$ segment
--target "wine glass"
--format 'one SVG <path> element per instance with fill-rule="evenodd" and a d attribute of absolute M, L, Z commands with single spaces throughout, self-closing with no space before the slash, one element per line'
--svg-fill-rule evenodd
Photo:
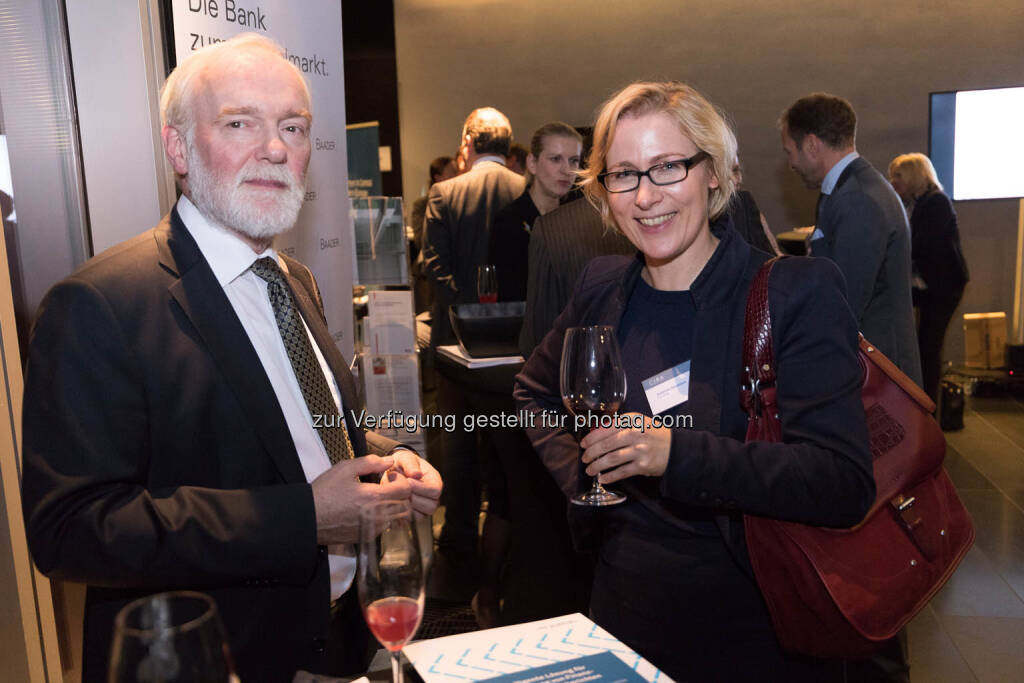
<path fill-rule="evenodd" d="M 478 299 L 480 303 L 496 303 L 498 294 L 498 284 L 496 270 L 496 266 L 488 264 L 478 266 L 477 273 L 477 281 Z"/>
<path fill-rule="evenodd" d="M 357 579 L 360 602 L 368 626 L 381 645 L 391 652 L 393 683 L 402 683 L 401 649 L 414 635 L 422 618 L 424 603 L 424 571 L 414 515 L 409 501 L 384 501 L 365 506 L 360 512 L 360 536 Z"/>
<path fill-rule="evenodd" d="M 569 412 L 575 417 L 584 417 L 591 428 L 601 415 L 615 415 L 626 395 L 626 378 L 614 329 L 609 326 L 568 327 L 565 334 L 560 367 L 560 390 L 563 402 Z M 624 502 L 627 496 L 605 489 L 595 476 L 590 490 L 570 499 L 574 504 L 588 506 L 607 506 Z"/>
<path fill-rule="evenodd" d="M 110 683 L 163 683 L 188 682 L 218 683 L 237 682 L 223 627 L 215 603 L 207 594 L 188 591 L 177 591 L 157 594 L 136 600 L 123 607 L 116 617 L 109 679 Z"/>

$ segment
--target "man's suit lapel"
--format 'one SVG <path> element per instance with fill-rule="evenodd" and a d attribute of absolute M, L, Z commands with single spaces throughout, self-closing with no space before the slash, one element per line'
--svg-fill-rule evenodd
<path fill-rule="evenodd" d="M 820 229 L 822 233 L 822 237 L 811 242 L 813 256 L 832 258 L 835 239 L 835 235 L 832 226 L 831 218 L 832 207 L 844 184 L 866 163 L 862 158 L 858 157 L 848 164 L 839 177 L 830 194 L 820 194 L 816 212 L 815 225 L 815 232 Z"/>
<path fill-rule="evenodd" d="M 306 481 L 294 444 L 272 386 L 262 368 L 262 364 L 242 325 L 204 257 L 174 209 L 155 231 L 155 237 L 163 266 L 180 278 L 168 289 L 170 294 L 193 326 L 233 392 L 243 412 L 285 481 L 291 483 Z M 189 382 L 189 377 L 182 377 L 181 382 Z"/>
<path fill-rule="evenodd" d="M 368 451 L 363 430 L 355 427 L 353 416 L 359 405 L 357 388 L 348 366 L 329 333 L 322 311 L 322 303 L 313 301 L 310 297 L 310 293 L 315 291 L 312 279 L 305 267 L 295 260 L 282 256 L 288 268 L 287 279 L 300 312 L 335 377 L 342 398 L 343 410 L 350 439 L 356 456 L 362 456 Z"/>

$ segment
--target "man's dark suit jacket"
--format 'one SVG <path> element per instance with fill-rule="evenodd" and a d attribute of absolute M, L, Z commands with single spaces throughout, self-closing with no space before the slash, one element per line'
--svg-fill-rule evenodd
<path fill-rule="evenodd" d="M 215 599 L 224 622 L 239 675 L 243 681 L 290 681 L 296 669 L 319 670 L 329 621 L 330 590 L 326 549 L 317 545 L 314 500 L 278 402 L 253 346 L 211 269 L 175 210 L 158 226 L 95 257 L 46 295 L 32 334 L 25 384 L 23 498 L 29 545 L 39 569 L 52 578 L 87 583 L 84 681 L 105 681 L 114 615 L 132 598 L 182 587 L 207 592 Z M 356 390 L 346 364 L 327 331 L 316 287 L 307 268 L 285 257 L 297 305 L 336 377 L 346 411 L 357 405 Z M 367 454 L 367 437 L 349 421 L 349 433 L 356 455 Z M 392 443 L 369 434 L 375 452 L 390 450 Z M 365 637 L 357 620 L 353 637 Z"/>
<path fill-rule="evenodd" d="M 903 206 L 888 181 L 863 158 L 858 157 L 843 170 L 832 193 L 826 196 L 819 210 L 816 225 L 824 236 L 811 242 L 811 256 L 829 258 L 838 265 L 846 280 L 848 301 L 863 334 L 916 383 L 921 384 L 921 371 L 911 298 L 911 244 L 909 227 Z"/>
<path fill-rule="evenodd" d="M 456 303 L 477 303 L 477 266 L 487 263 L 491 226 L 496 215 L 525 190 L 525 179 L 496 162 L 483 160 L 465 174 L 432 185 L 427 204 L 424 246 L 424 271 L 434 284 L 435 299 L 432 310 L 431 345 L 450 343 L 449 305 Z"/>
<path fill-rule="evenodd" d="M 488 262 L 496 267 L 498 284 L 498 301 L 503 302 L 525 301 L 526 297 L 528 273 L 528 257 L 530 237 L 533 225 L 540 215 L 528 189 L 500 212 L 495 218 L 491 231 Z"/>
<path fill-rule="evenodd" d="M 568 302 L 579 275 L 588 262 L 597 256 L 634 253 L 635 249 L 624 236 L 603 224 L 600 215 L 585 197 L 561 206 L 536 220 L 530 239 L 529 250 L 526 308 L 519 340 L 520 351 L 527 359 L 552 326 L 555 319 Z"/>

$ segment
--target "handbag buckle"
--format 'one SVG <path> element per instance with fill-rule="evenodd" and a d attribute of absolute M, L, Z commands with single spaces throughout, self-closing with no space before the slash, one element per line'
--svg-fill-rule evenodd
<path fill-rule="evenodd" d="M 933 562 L 940 558 L 946 543 L 944 530 L 936 531 L 933 525 L 925 525 L 919 509 L 915 507 L 916 497 L 899 494 L 889 501 L 899 522 L 904 528 L 915 545 L 925 560 Z"/>
<path fill-rule="evenodd" d="M 890 504 L 893 508 L 896 515 L 900 519 L 907 530 L 912 531 L 921 524 L 921 518 L 913 509 L 916 498 L 912 496 L 906 496 L 903 494 L 898 494 L 890 500 Z"/>

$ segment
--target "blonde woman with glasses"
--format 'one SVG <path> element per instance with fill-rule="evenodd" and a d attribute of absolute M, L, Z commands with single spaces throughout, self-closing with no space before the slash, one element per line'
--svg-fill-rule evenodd
<path fill-rule="evenodd" d="M 583 272 L 571 300 L 517 378 L 515 394 L 521 408 L 537 415 L 535 426 L 526 428 L 535 448 L 568 497 L 582 491 L 593 475 L 627 496 L 625 503 L 596 510 L 570 506 L 576 541 L 590 544 L 597 556 L 590 608 L 592 618 L 678 681 L 795 680 L 790 661 L 781 653 L 743 544 L 743 513 L 837 527 L 851 526 L 861 520 L 875 495 L 861 398 L 856 323 L 844 298 L 842 277 L 831 261 L 792 257 L 775 265 L 768 294 L 773 323 L 784 443 L 743 443 L 748 421 L 740 403 L 743 318 L 750 282 L 769 254 L 751 248 L 733 228 L 726 210 L 734 189 L 735 137 L 717 108 L 684 83 L 642 83 L 628 86 L 605 103 L 594 126 L 594 143 L 581 184 L 609 227 L 623 233 L 640 253 L 594 259 Z M 614 326 L 628 379 L 619 426 L 575 432 L 559 396 L 559 364 L 566 328 L 587 325 Z M 818 668 L 812 679 L 835 680 Z"/>

